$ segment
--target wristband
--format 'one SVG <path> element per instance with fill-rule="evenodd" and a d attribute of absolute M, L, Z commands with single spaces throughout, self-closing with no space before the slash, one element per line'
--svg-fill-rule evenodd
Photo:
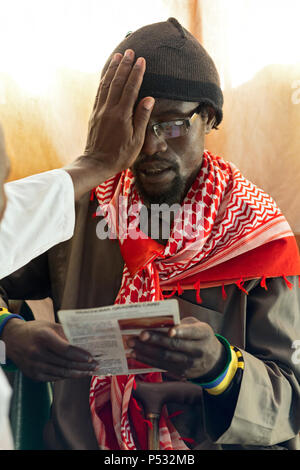
<path fill-rule="evenodd" d="M 4 327 L 9 320 L 13 318 L 17 318 L 23 320 L 25 319 L 19 315 L 15 314 L 7 313 L 2 314 L 0 310 L 0 337 L 1 337 Z M 6 309 L 5 309 L 6 311 L 8 310 Z M 2 310 L 3 312 L 3 309 Z"/>
<path fill-rule="evenodd" d="M 235 347 L 231 346 L 225 338 L 220 335 L 215 335 L 219 340 L 225 347 L 227 352 L 227 361 L 225 367 L 221 373 L 217 378 L 212 381 L 204 383 L 201 383 L 195 379 L 190 381 L 201 386 L 205 389 L 206 392 L 212 395 L 219 395 L 225 391 L 228 387 L 232 381 L 235 375 L 238 368 L 244 369 L 244 362 L 243 357 L 240 351 Z"/>
<path fill-rule="evenodd" d="M 25 319 L 21 316 L 16 314 L 10 314 L 7 308 L 0 308 L 0 339 L 2 334 L 4 327 L 9 320 L 13 318 L 17 318 L 23 320 Z M 17 368 L 13 362 L 8 359 L 6 363 L 7 364 L 1 364 L 4 369 L 9 371 L 13 371 L 17 369 Z"/>
<path fill-rule="evenodd" d="M 219 395 L 225 391 L 231 382 L 237 370 L 238 364 L 238 362 L 237 357 L 235 353 L 231 348 L 231 359 L 227 372 L 223 378 L 219 383 L 214 386 L 209 387 L 205 387 L 206 392 L 212 395 Z"/>

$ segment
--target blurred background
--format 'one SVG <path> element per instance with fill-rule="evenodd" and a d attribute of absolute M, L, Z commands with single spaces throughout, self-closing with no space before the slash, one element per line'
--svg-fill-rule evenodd
<path fill-rule="evenodd" d="M 198 38 L 214 59 L 220 74 L 225 99 L 223 120 L 218 131 L 214 131 L 207 139 L 206 148 L 236 164 L 248 178 L 273 196 L 284 213 L 295 233 L 300 233 L 300 141 L 299 137 L 300 115 L 300 0 L 157 0 L 111 0 L 107 2 L 103 0 L 0 0 L 0 120 L 4 127 L 8 152 L 12 162 L 10 180 L 62 166 L 83 152 L 89 116 L 96 92 L 102 67 L 111 52 L 127 33 L 152 22 L 164 21 L 171 16 L 175 17 Z"/>

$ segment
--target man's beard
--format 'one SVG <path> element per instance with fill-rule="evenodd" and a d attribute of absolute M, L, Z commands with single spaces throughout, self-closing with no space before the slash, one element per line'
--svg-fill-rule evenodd
<path fill-rule="evenodd" d="M 170 186 L 167 190 L 161 192 L 155 192 L 151 193 L 146 190 L 143 185 L 139 177 L 139 173 L 133 166 L 132 170 L 135 178 L 135 186 L 143 202 L 146 207 L 150 208 L 152 204 L 166 204 L 170 207 L 174 204 L 181 204 L 185 189 L 185 182 L 184 178 L 180 174 L 178 165 L 175 164 L 172 168 L 175 173 L 175 176 Z"/>

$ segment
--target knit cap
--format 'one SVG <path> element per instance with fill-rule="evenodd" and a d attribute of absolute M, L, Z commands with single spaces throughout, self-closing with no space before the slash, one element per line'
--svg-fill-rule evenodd
<path fill-rule="evenodd" d="M 118 52 L 124 54 L 127 48 L 135 51 L 136 58 L 141 56 L 146 59 L 146 70 L 138 99 L 148 96 L 159 98 L 193 102 L 211 106 L 215 109 L 217 124 L 221 122 L 223 116 L 222 112 L 223 98 L 218 72 L 212 59 L 196 38 L 190 33 L 174 18 L 170 18 L 165 22 L 160 22 L 145 26 L 130 34 L 116 47 L 104 67 L 102 74 L 104 74 L 113 55 Z"/>

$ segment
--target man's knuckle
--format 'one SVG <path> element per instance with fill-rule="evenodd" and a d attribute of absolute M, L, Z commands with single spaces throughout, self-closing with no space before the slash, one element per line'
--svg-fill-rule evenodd
<path fill-rule="evenodd" d="M 100 89 L 103 90 L 105 90 L 109 88 L 110 86 L 110 82 L 106 80 L 104 80 L 100 85 Z"/>
<path fill-rule="evenodd" d="M 125 93 L 127 94 L 131 94 L 136 91 L 137 87 L 136 88 L 136 83 L 132 81 L 128 81 L 125 88 Z"/>
<path fill-rule="evenodd" d="M 122 77 L 119 76 L 115 77 L 112 81 L 112 86 L 117 87 L 119 87 L 123 85 L 124 81 Z"/>
<path fill-rule="evenodd" d="M 29 359 L 34 361 L 38 359 L 39 355 L 39 348 L 35 345 L 31 345 L 28 349 L 28 357 Z"/>

